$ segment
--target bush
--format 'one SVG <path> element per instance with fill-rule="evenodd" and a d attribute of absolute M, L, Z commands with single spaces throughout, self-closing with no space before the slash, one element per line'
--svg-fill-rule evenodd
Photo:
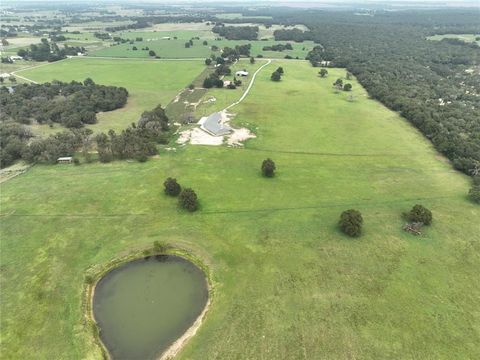
<path fill-rule="evenodd" d="M 431 211 L 424 207 L 424 206 L 416 204 L 408 214 L 408 219 L 412 222 L 418 223 L 422 223 L 426 225 L 430 225 L 433 219 Z"/>
<path fill-rule="evenodd" d="M 278 67 L 276 71 L 277 72 L 282 75 L 284 74 L 284 71 L 282 67 Z"/>
<path fill-rule="evenodd" d="M 276 169 L 276 165 L 275 165 L 274 161 L 269 158 L 265 160 L 264 160 L 261 167 L 262 172 L 263 176 L 268 177 L 273 177 Z"/>
<path fill-rule="evenodd" d="M 351 91 L 352 89 L 352 85 L 349 83 L 348 83 L 344 85 L 343 88 L 344 91 Z"/>
<path fill-rule="evenodd" d="M 177 196 L 179 195 L 181 191 L 181 187 L 180 184 L 178 184 L 176 179 L 170 177 L 166 179 L 164 183 L 164 193 L 170 196 Z"/>
<path fill-rule="evenodd" d="M 193 84 L 191 84 L 187 87 L 191 90 L 193 90 L 195 87 L 195 85 Z"/>
<path fill-rule="evenodd" d="M 155 253 L 162 253 L 166 251 L 167 247 L 167 245 L 165 243 L 157 241 L 154 241 L 153 244 L 153 249 Z"/>
<path fill-rule="evenodd" d="M 354 209 L 350 209 L 343 212 L 341 215 L 339 222 L 339 226 L 343 233 L 347 234 L 347 235 L 352 237 L 356 237 L 360 236 L 363 222 L 363 219 L 360 212 Z"/>
<path fill-rule="evenodd" d="M 469 196 L 471 200 L 477 203 L 480 203 L 480 185 L 474 185 L 469 191 Z"/>
<path fill-rule="evenodd" d="M 198 207 L 198 201 L 196 193 L 192 189 L 188 188 L 186 188 L 180 193 L 179 200 L 179 205 L 183 208 L 191 212 L 197 211 Z"/>

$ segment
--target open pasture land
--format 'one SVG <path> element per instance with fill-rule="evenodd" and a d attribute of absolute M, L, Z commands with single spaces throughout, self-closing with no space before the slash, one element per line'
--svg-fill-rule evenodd
<path fill-rule="evenodd" d="M 246 18 L 251 19 L 272 19 L 272 17 L 270 16 L 246 16 L 240 13 L 219 13 L 221 14 L 216 14 L 215 16 L 220 19 L 242 19 Z"/>
<path fill-rule="evenodd" d="M 166 106 L 176 95 L 181 89 L 190 84 L 191 80 L 201 72 L 205 65 L 202 61 L 180 61 L 118 60 L 83 58 L 74 58 L 22 71 L 18 74 L 38 82 L 49 82 L 53 80 L 70 81 L 82 81 L 89 77 L 99 84 L 121 86 L 125 88 L 130 92 L 126 107 L 110 112 L 97 114 L 98 123 L 90 126 L 91 130 L 107 132 L 110 128 L 119 131 L 124 129 L 130 124 L 137 121 L 143 111 L 152 109 L 159 104 Z M 33 128 L 38 133 L 48 133 L 52 131 L 48 126 L 38 125 Z"/>
<path fill-rule="evenodd" d="M 300 43 L 290 42 L 294 50 L 276 51 L 264 51 L 262 47 L 278 44 L 284 44 L 288 41 L 276 41 L 272 40 L 262 41 L 234 40 L 214 40 L 212 33 L 205 33 L 203 38 L 201 33 L 196 35 L 193 33 L 183 31 L 177 39 L 161 39 L 165 36 L 171 36 L 177 32 L 166 33 L 154 32 L 149 34 L 139 33 L 143 35 L 143 41 L 135 41 L 134 44 L 121 44 L 107 47 L 91 53 L 92 56 L 107 57 L 149 58 L 149 50 L 155 51 L 156 55 L 162 58 L 204 58 L 208 57 L 213 53 L 220 56 L 220 51 L 213 52 L 210 48 L 214 45 L 221 49 L 226 46 L 234 48 L 237 45 L 251 44 L 251 56 L 261 55 L 267 58 L 283 58 L 287 55 L 304 59 L 307 54 L 314 46 L 313 42 L 307 41 Z M 199 36 L 201 40 L 193 40 L 194 45 L 189 48 L 185 48 L 185 43 L 195 36 Z M 136 37 L 134 32 L 128 34 L 132 38 Z M 203 46 L 204 39 L 208 44 Z M 133 50 L 134 46 L 138 50 Z M 148 50 L 141 50 L 148 48 Z"/>
<path fill-rule="evenodd" d="M 472 42 L 476 42 L 479 46 L 480 44 L 480 40 L 475 39 L 480 38 L 480 34 L 445 34 L 443 35 L 437 35 L 429 36 L 428 39 L 431 40 L 439 41 L 443 39 L 458 39 L 468 43 Z"/>
<path fill-rule="evenodd" d="M 101 264 L 132 250 L 147 247 L 157 240 L 190 249 L 210 266 L 214 288 L 212 303 L 205 322 L 179 355 L 177 359 L 471 359 L 480 358 L 480 316 L 477 308 L 480 291 L 478 285 L 480 208 L 466 200 L 469 180 L 440 160 L 430 144 L 402 118 L 367 97 L 365 91 L 352 79 L 354 101 L 349 101 L 347 92 L 334 93 L 331 84 L 346 71 L 329 68 L 330 75 L 322 80 L 307 62 L 283 61 L 264 67 L 246 100 L 231 110 L 237 114 L 236 123 L 250 123 L 258 135 L 242 149 L 189 145 L 175 152 L 165 152 L 145 163 L 118 162 L 75 166 L 36 166 L 28 172 L 1 185 L 1 310 L 2 356 L 14 359 L 30 358 L 34 348 L 37 359 L 98 359 L 101 355 L 92 342 L 91 327 L 83 325 L 82 294 L 85 272 L 92 265 Z M 176 177 L 182 185 L 195 188 L 202 207 L 197 213 L 187 214 L 178 210 L 176 200 L 163 195 L 162 182 L 168 176 Z M 433 210 L 434 222 L 418 237 L 403 232 L 401 213 L 419 202 Z M 351 208 L 361 210 L 365 223 L 363 235 L 357 239 L 346 238 L 335 227 L 341 211 Z M 279 168 L 276 177 L 267 180 L 260 175 L 260 162 L 270 156 Z M 270 73 L 280 64 L 286 72 L 281 82 L 271 82 Z M 126 75 L 121 72 L 108 75 L 119 82 Z"/>

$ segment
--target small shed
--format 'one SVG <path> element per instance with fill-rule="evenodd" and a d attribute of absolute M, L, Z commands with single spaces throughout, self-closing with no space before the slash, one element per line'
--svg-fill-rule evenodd
<path fill-rule="evenodd" d="M 73 162 L 73 158 L 71 157 L 60 157 L 57 159 L 57 163 L 62 164 L 69 164 Z"/>
<path fill-rule="evenodd" d="M 248 72 L 244 70 L 239 70 L 241 71 L 238 71 L 234 74 L 237 76 L 245 77 L 249 75 L 249 73 Z"/>

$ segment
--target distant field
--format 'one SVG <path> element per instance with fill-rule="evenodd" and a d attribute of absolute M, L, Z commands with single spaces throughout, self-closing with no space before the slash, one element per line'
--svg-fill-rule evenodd
<path fill-rule="evenodd" d="M 369 359 L 478 359 L 480 323 L 478 283 L 480 208 L 466 199 L 469 183 L 467 177 L 457 172 L 435 152 L 430 142 L 396 113 L 371 100 L 355 79 L 351 100 L 348 93 L 332 90 L 333 80 L 345 76 L 345 69 L 329 69 L 329 77 L 321 79 L 307 61 L 276 61 L 263 70 L 246 100 L 231 111 L 237 114 L 234 123 L 247 125 L 258 135 L 241 149 L 188 145 L 173 152 L 164 152 L 144 163 L 119 161 L 108 164 L 36 166 L 25 174 L 3 183 L 0 195 L 1 250 L 0 305 L 1 312 L 2 358 L 13 359 L 45 359 L 101 359 L 101 353 L 92 341 L 92 328 L 85 324 L 82 293 L 87 269 L 129 252 L 144 249 L 157 240 L 191 250 L 210 267 L 214 289 L 211 305 L 204 324 L 175 359 Z M 63 75 L 80 80 L 90 72 L 94 80 L 122 84 L 135 84 L 140 92 L 164 94 L 161 84 L 171 81 L 179 85 L 202 66 L 200 62 L 179 62 L 165 63 L 129 62 L 77 60 L 31 70 L 28 74 L 40 81 Z M 199 196 L 201 210 L 189 215 L 177 209 L 177 201 L 162 194 L 162 183 L 167 176 L 176 177 L 183 186 L 193 187 Z M 403 221 L 401 214 L 420 202 L 432 210 L 434 220 L 421 237 L 402 232 Z M 336 226 L 341 211 L 351 208 L 361 210 L 365 221 L 363 236 L 357 239 L 346 238 Z M 276 177 L 267 180 L 260 175 L 260 163 L 267 157 L 274 159 L 278 169 Z M 270 81 L 270 74 L 280 64 L 286 72 L 280 83 Z"/>
<path fill-rule="evenodd" d="M 297 43 L 291 42 L 294 49 L 281 52 L 271 51 L 262 51 L 263 47 L 280 43 L 284 44 L 287 42 L 277 42 L 273 40 L 265 41 L 229 40 L 214 40 L 210 37 L 205 37 L 198 40 L 194 40 L 194 45 L 189 48 L 185 48 L 185 42 L 191 38 L 190 33 L 182 33 L 182 38 L 168 40 L 160 38 L 170 33 L 154 33 L 152 35 L 141 33 L 145 35 L 143 41 L 132 44 L 124 44 L 112 46 L 93 52 L 89 55 L 96 56 L 138 58 L 149 58 L 148 51 L 153 50 L 159 56 L 163 58 L 204 58 L 209 57 L 212 53 L 211 46 L 214 45 L 221 49 L 226 46 L 235 47 L 235 45 L 252 44 L 251 53 L 252 56 L 262 55 L 269 58 L 283 58 L 287 55 L 304 59 L 307 54 L 314 46 L 313 42 L 309 42 Z M 206 46 L 202 44 L 205 39 L 209 44 Z M 141 50 L 147 46 L 150 50 Z M 133 50 L 134 45 L 138 50 Z M 136 33 L 132 33 L 133 38 Z M 151 42 L 146 40 L 151 38 Z M 215 53 L 219 55 L 220 51 Z"/>
<path fill-rule="evenodd" d="M 119 131 L 125 128 L 132 122 L 136 122 L 143 111 L 151 109 L 159 104 L 166 106 L 176 95 L 179 91 L 190 83 L 204 68 L 204 63 L 200 61 L 186 61 L 176 62 L 170 61 L 116 60 L 96 59 L 74 58 L 28 70 L 21 71 L 19 74 L 35 81 L 44 82 L 55 80 L 69 81 L 73 80 L 82 81 L 89 76 L 96 82 L 100 84 L 120 86 L 126 87 L 130 94 L 127 104 L 124 108 L 110 112 L 97 114 L 98 123 L 90 126 L 95 131 L 107 131 L 111 129 Z M 37 133 L 46 134 L 59 129 L 51 129 L 44 125 L 33 128 Z"/>
<path fill-rule="evenodd" d="M 476 43 L 480 45 L 480 39 L 476 41 L 476 38 L 480 38 L 480 34 L 447 34 L 443 35 L 436 35 L 428 37 L 429 40 L 437 40 L 437 41 L 441 40 L 445 38 L 452 38 L 461 40 L 467 42 L 478 42 Z"/>
<path fill-rule="evenodd" d="M 221 14 L 216 14 L 216 17 L 220 19 L 237 19 L 248 18 L 253 19 L 251 18 L 264 19 L 270 19 L 273 17 L 269 16 L 249 16 L 251 15 L 244 16 L 243 14 L 239 13 L 223 13 Z"/>

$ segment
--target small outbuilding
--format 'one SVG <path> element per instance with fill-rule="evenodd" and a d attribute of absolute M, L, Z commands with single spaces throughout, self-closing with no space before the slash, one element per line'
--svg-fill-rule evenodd
<path fill-rule="evenodd" d="M 73 162 L 73 158 L 71 157 L 60 157 L 57 159 L 57 163 L 62 164 L 69 164 Z"/>
<path fill-rule="evenodd" d="M 238 71 L 234 74 L 237 76 L 245 77 L 249 75 L 249 73 L 248 72 L 244 70 L 239 70 L 241 71 Z"/>

